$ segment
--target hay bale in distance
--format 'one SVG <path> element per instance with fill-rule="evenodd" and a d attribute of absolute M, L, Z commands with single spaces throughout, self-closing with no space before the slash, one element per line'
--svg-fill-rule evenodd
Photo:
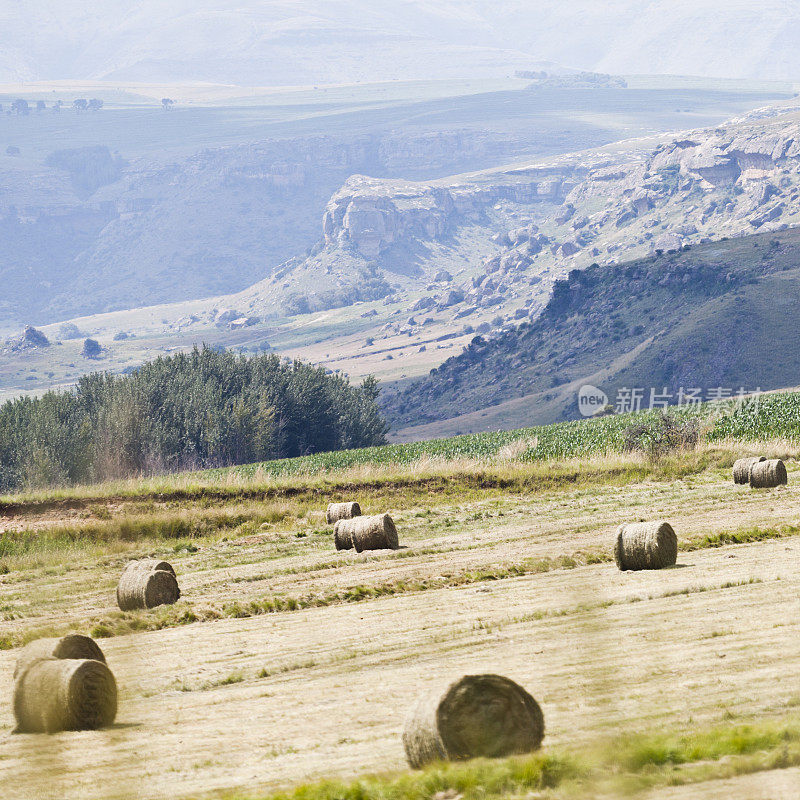
<path fill-rule="evenodd" d="M 733 475 L 734 483 L 740 485 L 748 484 L 750 477 L 750 471 L 753 465 L 766 461 L 766 456 L 759 456 L 757 457 L 748 457 L 736 460 L 733 466 Z"/>
<path fill-rule="evenodd" d="M 623 524 L 619 527 L 614 552 L 615 561 L 620 570 L 632 570 L 659 569 L 674 565 L 677 559 L 677 537 L 672 527 L 666 521 Z"/>
<path fill-rule="evenodd" d="M 352 537 L 352 532 L 349 526 L 343 525 L 343 521 L 337 521 L 334 526 L 334 543 L 337 551 L 346 550 L 352 550 L 354 547 Z"/>
<path fill-rule="evenodd" d="M 775 459 L 754 464 L 751 468 L 749 478 L 751 488 L 772 488 L 788 484 L 788 477 L 785 465 L 783 461 L 779 459 Z"/>
<path fill-rule="evenodd" d="M 337 550 L 354 549 L 358 552 L 368 550 L 397 549 L 399 546 L 396 528 L 389 514 L 382 514 L 368 517 L 362 516 L 347 520 L 339 520 L 334 527 L 334 540 Z"/>
<path fill-rule="evenodd" d="M 21 650 L 17 660 L 14 675 L 15 679 L 31 662 L 44 658 L 65 659 L 88 659 L 95 660 L 105 663 L 106 659 L 99 645 L 90 637 L 77 634 L 70 634 L 59 638 L 43 638 L 31 642 Z"/>
<path fill-rule="evenodd" d="M 93 730 L 113 724 L 117 711 L 117 686 L 113 675 L 104 662 L 90 659 L 59 659 L 45 658 L 32 661 L 18 674 L 15 684 L 13 702 L 17 726 L 16 733 L 48 733 L 71 730 Z"/>
<path fill-rule="evenodd" d="M 478 757 L 498 757 L 531 752 L 539 748 L 544 735 L 544 719 L 541 709 L 535 699 L 519 685 L 507 678 L 497 675 L 466 675 L 445 688 L 420 697 L 406 720 L 402 738 L 408 763 L 415 769 L 437 760 L 460 760 Z"/>
<path fill-rule="evenodd" d="M 149 609 L 162 605 L 175 603 L 180 597 L 180 591 L 174 572 L 163 570 L 151 570 L 132 568 L 126 568 L 120 577 L 117 589 L 117 600 L 119 608 L 124 611 L 129 611 L 139 609 Z"/>
<path fill-rule="evenodd" d="M 344 519 L 349 519 L 363 515 L 358 502 L 341 502 L 339 503 L 330 503 L 327 508 L 326 513 L 326 520 L 327 524 L 332 525 L 338 521 Z"/>
<path fill-rule="evenodd" d="M 162 560 L 150 558 L 133 560 L 126 563 L 123 571 L 133 570 L 142 572 L 165 571 L 176 574 L 174 569 L 170 563 Z"/>

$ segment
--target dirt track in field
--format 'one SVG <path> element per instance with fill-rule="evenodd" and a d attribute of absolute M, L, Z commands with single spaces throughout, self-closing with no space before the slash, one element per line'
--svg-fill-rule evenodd
<path fill-rule="evenodd" d="M 412 697 L 442 678 L 470 672 L 501 672 L 525 685 L 543 705 L 547 724 L 545 745 L 574 746 L 620 731 L 689 730 L 696 725 L 777 714 L 800 703 L 800 536 L 680 554 L 678 568 L 656 573 L 621 573 L 611 564 L 597 564 L 457 587 L 410 592 L 356 603 L 202 623 L 103 640 L 102 645 L 122 691 L 116 727 L 107 731 L 49 736 L 9 735 L 14 723 L 8 701 L 0 705 L 0 785 L 8 798 L 175 798 L 238 789 L 252 794 L 313 779 L 404 767 L 399 731 Z M 276 592 L 300 595 L 344 587 L 434 576 L 586 551 L 608 552 L 614 526 L 624 519 L 667 517 L 682 537 L 800 522 L 800 487 L 753 494 L 706 475 L 686 481 L 597 488 L 436 506 L 428 517 L 406 507 L 395 515 L 408 551 L 370 555 L 335 554 L 326 535 L 298 539 L 287 533 L 218 543 L 172 558 L 189 604 L 253 598 Z M 0 576 L 0 607 L 11 611 L 1 630 L 19 631 L 64 620 L 85 621 L 108 611 L 123 555 L 111 554 L 100 568 L 96 554 L 55 575 L 33 566 L 29 574 Z M 762 797 L 718 791 L 716 784 L 653 793 L 662 800 L 702 797 Z M 10 691 L 15 652 L 0 652 L 0 695 Z"/>

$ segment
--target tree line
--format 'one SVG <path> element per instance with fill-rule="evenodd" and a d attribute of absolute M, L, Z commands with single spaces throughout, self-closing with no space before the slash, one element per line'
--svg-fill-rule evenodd
<path fill-rule="evenodd" d="M 32 109 L 41 112 L 48 109 L 47 103 L 43 100 L 38 100 L 34 103 L 29 103 L 25 98 L 18 98 L 10 102 L 8 113 L 23 116 L 29 115 Z M 104 105 L 104 100 L 97 98 L 77 98 L 71 103 L 71 108 L 77 112 L 90 111 L 100 111 Z M 162 98 L 160 102 L 163 110 L 171 110 L 175 105 L 175 100 L 168 98 Z M 49 107 L 52 112 L 60 112 L 65 106 L 62 100 L 58 99 Z M 0 113 L 4 110 L 0 103 Z"/>
<path fill-rule="evenodd" d="M 48 107 L 45 101 L 39 100 L 32 106 L 23 98 L 19 98 L 11 101 L 8 113 L 24 116 L 28 115 L 33 107 L 38 112 L 46 111 Z M 102 109 L 104 104 L 103 99 L 93 98 L 89 99 L 79 98 L 74 100 L 71 106 L 76 112 L 89 111 L 98 111 Z M 60 112 L 64 106 L 63 100 L 55 100 L 49 109 L 55 112 Z M 0 112 L 3 112 L 3 107 L 0 103 Z"/>
<path fill-rule="evenodd" d="M 204 347 L 187 353 L 161 357 L 122 377 L 100 372 L 82 376 L 74 390 L 49 392 L 40 397 L 11 400 L 0 406 L 0 491 L 70 484 L 188 469 L 224 466 L 325 451 L 384 444 L 387 427 L 377 407 L 378 383 L 371 376 L 355 387 L 345 379 L 299 361 L 290 364 L 273 354 L 245 357 Z"/>

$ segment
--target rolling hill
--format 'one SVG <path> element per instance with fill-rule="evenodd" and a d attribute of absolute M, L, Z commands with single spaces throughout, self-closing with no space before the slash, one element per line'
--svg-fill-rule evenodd
<path fill-rule="evenodd" d="M 413 439 L 453 432 L 468 432 L 578 418 L 578 390 L 587 383 L 604 391 L 613 404 L 622 389 L 642 389 L 643 406 L 649 405 L 651 388 L 676 402 L 682 390 L 698 389 L 706 400 L 720 387 L 731 391 L 781 388 L 800 384 L 800 357 L 796 351 L 796 312 L 800 297 L 800 228 L 777 233 L 764 234 L 702 245 L 608 267 L 593 266 L 556 283 L 550 300 L 539 318 L 490 340 L 476 336 L 465 350 L 422 379 L 386 392 L 383 405 L 398 439 Z"/>

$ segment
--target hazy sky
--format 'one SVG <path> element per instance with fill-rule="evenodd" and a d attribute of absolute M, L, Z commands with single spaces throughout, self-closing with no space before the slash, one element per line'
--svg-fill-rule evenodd
<path fill-rule="evenodd" d="M 545 60 L 571 67 L 623 73 L 662 73 L 761 78 L 800 78 L 800 2 L 793 0 L 459 0 L 126 0 L 0 0 L 0 81 L 105 78 L 118 81 L 203 81 L 259 85 L 485 75 L 502 76 Z"/>

